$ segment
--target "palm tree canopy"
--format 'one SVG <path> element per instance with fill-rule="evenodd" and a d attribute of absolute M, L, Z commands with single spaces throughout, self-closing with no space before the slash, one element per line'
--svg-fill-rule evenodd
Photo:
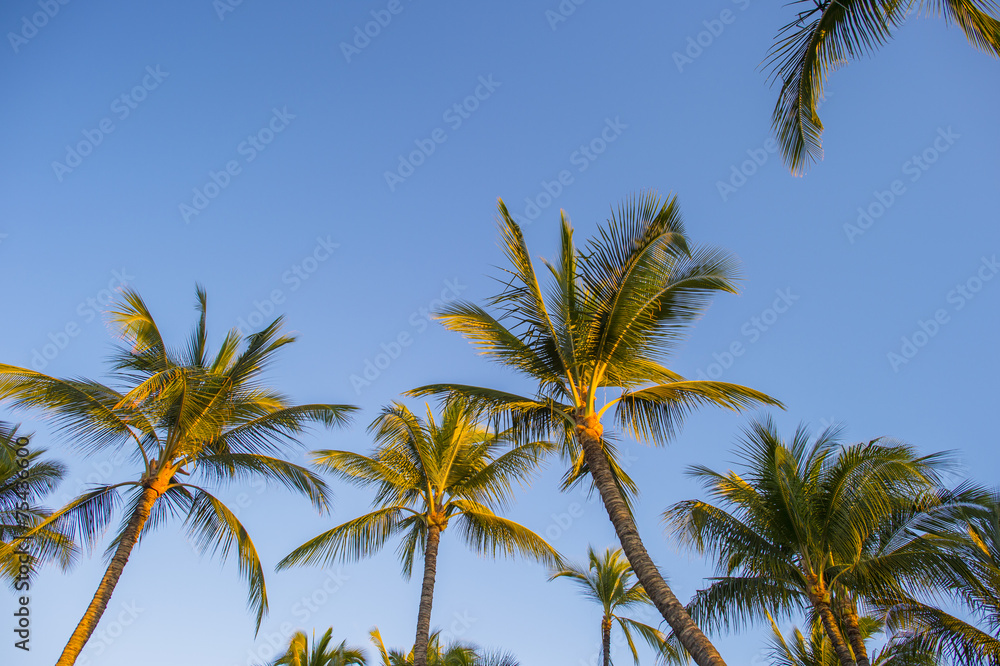
<path fill-rule="evenodd" d="M 524 439 L 542 439 L 559 432 L 563 456 L 571 463 L 563 484 L 568 488 L 589 473 L 573 431 L 577 416 L 611 413 L 617 425 L 648 443 L 666 444 L 690 410 L 708 403 L 736 410 L 759 404 L 780 404 L 756 390 L 724 382 L 689 380 L 661 365 L 678 347 L 690 325 L 703 313 L 715 291 L 736 293 L 736 259 L 721 250 L 694 246 L 687 238 L 675 196 L 663 202 L 652 192 L 639 195 L 622 204 L 584 247 L 575 246 L 572 225 L 563 213 L 558 258 L 538 276 L 521 231 L 501 200 L 498 220 L 509 267 L 501 279 L 505 288 L 489 302 L 495 312 L 462 300 L 448 306 L 438 315 L 445 327 L 464 334 L 484 355 L 533 380 L 538 388 L 532 397 L 461 384 L 435 384 L 412 390 L 411 395 L 461 395 L 477 408 L 505 416 Z M 605 436 L 604 446 L 621 491 L 628 497 L 637 489 L 618 462 L 613 442 Z"/>
<path fill-rule="evenodd" d="M 94 486 L 45 521 L 65 520 L 88 547 L 92 546 L 112 521 L 117 508 L 125 508 L 123 523 L 106 551 L 112 554 L 146 487 L 157 489 L 157 500 L 139 538 L 171 518 L 182 518 L 196 548 L 226 557 L 235 550 L 240 572 L 249 585 L 248 602 L 259 626 L 268 606 L 262 568 L 250 536 L 231 510 L 195 480 L 225 487 L 257 476 L 307 496 L 319 510 L 327 507 L 326 484 L 309 470 L 277 457 L 312 422 L 330 426 L 345 424 L 355 406 L 331 404 L 296 405 L 263 381 L 262 374 L 280 349 L 295 339 L 281 333 L 282 318 L 244 339 L 236 329 L 230 330 L 213 356 L 209 353 L 207 327 L 207 294 L 199 286 L 196 301 L 199 319 L 185 347 L 169 349 L 148 307 L 134 290 L 125 290 L 120 304 L 108 314 L 121 342 L 111 358 L 111 385 L 87 379 L 60 379 L 24 368 L 0 364 L 0 398 L 17 408 L 42 410 L 51 416 L 58 431 L 68 435 L 83 453 L 131 451 L 133 461 L 142 465 L 140 479 Z"/>
<path fill-rule="evenodd" d="M 806 7 L 780 30 L 768 58 L 774 81 L 781 81 L 781 89 L 773 114 L 772 124 L 785 162 L 794 175 L 802 175 L 811 163 L 822 159 L 821 137 L 823 126 L 818 115 L 818 106 L 823 97 L 826 75 L 850 61 L 871 54 L 891 38 L 895 29 L 912 13 L 936 14 L 944 17 L 946 24 L 957 23 L 974 48 L 1000 58 L 1000 6 L 993 0 L 793 0 L 792 4 Z"/>
<path fill-rule="evenodd" d="M 519 666 L 518 660 L 510 653 L 494 650 L 485 650 L 473 644 L 460 642 L 445 643 L 441 631 L 435 631 L 430 634 L 427 653 L 427 666 Z M 413 666 L 414 657 L 412 649 L 407 653 L 397 649 L 387 649 L 377 628 L 373 628 L 369 634 L 372 642 L 375 646 L 380 659 L 379 666 Z"/>
<path fill-rule="evenodd" d="M 739 452 L 745 471 L 722 474 L 697 465 L 689 473 L 702 481 L 717 505 L 693 499 L 676 504 L 663 514 L 670 529 L 687 546 L 714 554 L 720 575 L 708 589 L 699 591 L 689 607 L 693 616 L 710 626 L 739 628 L 770 614 L 784 618 L 818 600 L 829 600 L 837 585 L 853 583 L 866 593 L 895 592 L 894 577 L 903 569 L 890 567 L 899 548 L 884 548 L 887 562 L 872 556 L 872 545 L 899 513 L 909 510 L 915 497 L 938 484 L 949 457 L 944 454 L 918 456 L 912 446 L 886 439 L 842 446 L 836 429 L 828 429 L 812 442 L 807 429 L 800 426 L 789 443 L 783 441 L 770 417 L 750 424 Z M 926 554 L 917 540 L 913 547 L 914 558 Z"/>
<path fill-rule="evenodd" d="M 491 431 L 479 425 L 469 405 L 457 399 L 445 405 L 439 424 L 429 407 L 423 421 L 399 402 L 385 408 L 369 429 L 375 436 L 376 448 L 371 457 L 347 451 L 324 450 L 313 453 L 316 465 L 355 485 L 375 488 L 374 511 L 329 530 L 300 546 L 279 563 L 278 569 L 300 564 L 325 564 L 339 558 L 350 562 L 376 553 L 392 536 L 403 535 L 398 551 L 406 578 L 412 574 L 414 557 L 424 549 L 430 525 L 445 529 L 453 523 L 472 550 L 492 556 L 523 555 L 551 565 L 559 561 L 557 552 L 535 533 L 519 524 L 496 514 L 494 510 L 506 507 L 512 501 L 514 486 L 525 482 L 537 466 L 541 455 L 551 446 L 543 441 L 509 446 L 508 433 Z"/>
<path fill-rule="evenodd" d="M 277 659 L 271 662 L 271 666 L 364 666 L 367 662 L 362 649 L 348 647 L 345 640 L 335 647 L 332 647 L 332 627 L 330 627 L 317 642 L 314 632 L 311 644 L 307 635 L 303 632 L 298 632 L 291 638 L 287 652 Z"/>
<path fill-rule="evenodd" d="M 945 655 L 961 665 L 1000 666 L 1000 494 L 993 493 L 985 511 L 971 511 L 967 520 L 939 524 L 935 535 L 946 541 L 944 552 L 949 565 L 939 570 L 937 587 L 949 597 L 956 596 L 967 608 L 968 618 L 957 617 L 930 603 L 925 589 L 914 590 L 914 595 L 901 600 L 888 600 L 880 605 L 882 611 L 887 612 L 890 626 L 899 632 L 900 642 Z"/>
<path fill-rule="evenodd" d="M 73 562 L 76 550 L 68 535 L 57 525 L 35 531 L 30 539 L 21 539 L 30 529 L 39 526 L 52 512 L 39 504 L 42 498 L 56 488 L 64 476 L 66 469 L 61 463 L 41 460 L 46 450 L 31 446 L 29 437 L 18 434 L 19 426 L 0 422 L 0 550 L 0 579 L 6 579 L 13 585 L 17 585 L 18 578 L 29 579 L 36 573 L 38 565 L 47 560 L 56 559 L 64 568 Z"/>
<path fill-rule="evenodd" d="M 550 580 L 566 578 L 575 583 L 584 596 L 602 607 L 603 621 L 609 625 L 616 623 L 622 631 L 636 664 L 640 663 L 639 657 L 632 633 L 638 634 L 664 661 L 681 662 L 679 652 L 667 642 L 667 636 L 655 628 L 620 614 L 621 610 L 634 610 L 652 606 L 652 602 L 639 582 L 635 578 L 632 568 L 621 549 L 608 548 L 602 553 L 597 553 L 592 546 L 588 546 L 588 565 L 586 569 L 568 563 L 550 576 Z"/>
<path fill-rule="evenodd" d="M 799 628 L 794 628 L 791 639 L 787 639 L 773 619 L 768 615 L 773 632 L 768 641 L 768 653 L 769 663 L 773 666 L 840 666 L 840 662 L 833 649 L 831 643 L 820 622 L 813 621 L 808 638 Z M 871 666 L 936 666 L 938 662 L 932 653 L 907 646 L 898 645 L 891 642 L 871 656 Z M 867 641 L 884 630 L 885 624 L 874 617 L 861 617 L 859 623 L 863 639 Z"/>

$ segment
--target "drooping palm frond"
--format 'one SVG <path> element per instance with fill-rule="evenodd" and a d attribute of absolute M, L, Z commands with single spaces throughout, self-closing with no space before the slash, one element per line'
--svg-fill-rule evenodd
<path fill-rule="evenodd" d="M 795 0 L 790 4 L 803 8 L 794 19 L 781 28 L 766 61 L 772 72 L 772 81 L 780 81 L 781 87 L 772 117 L 772 127 L 785 163 L 794 175 L 803 175 L 812 163 L 822 159 L 822 125 L 817 108 L 824 96 L 824 85 L 831 72 L 855 60 L 872 54 L 891 39 L 895 31 L 916 6 L 918 11 L 943 17 L 946 24 L 956 23 L 974 47 L 995 57 L 1000 57 L 1000 6 L 993 0 L 838 0 Z"/>

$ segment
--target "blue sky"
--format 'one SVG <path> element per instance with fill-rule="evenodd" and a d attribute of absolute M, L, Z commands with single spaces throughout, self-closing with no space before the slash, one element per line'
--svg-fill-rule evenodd
<path fill-rule="evenodd" d="M 752 385 L 785 401 L 779 425 L 845 423 L 852 441 L 890 434 L 927 451 L 955 449 L 973 478 L 994 484 L 999 461 L 990 405 L 997 404 L 1000 233 L 996 205 L 1000 69 L 940 19 L 913 17 L 879 54 L 831 75 L 823 108 L 825 157 L 805 178 L 792 178 L 767 143 L 775 94 L 761 65 L 774 33 L 794 11 L 777 2 L 613 3 L 588 0 L 555 22 L 560 3 L 359 2 L 286 4 L 225 0 L 170 4 L 48 1 L 51 17 L 35 32 L 23 25 L 47 2 L 15 0 L 0 8 L 2 80 L 10 101 L 0 112 L 4 158 L 0 163 L 2 295 L 7 317 L 0 360 L 63 376 L 103 377 L 110 340 L 101 305 L 123 281 L 141 292 L 169 338 L 180 342 L 194 323 L 194 284 L 206 285 L 214 340 L 233 326 L 283 314 L 299 336 L 270 374 L 297 402 L 349 402 L 363 407 L 354 428 L 308 436 L 304 448 L 367 449 L 364 426 L 403 390 L 434 381 L 460 381 L 529 390 L 521 380 L 477 357 L 467 342 L 426 318 L 447 297 L 481 301 L 495 291 L 495 266 L 502 264 L 494 217 L 499 196 L 521 220 L 535 256 L 552 256 L 562 208 L 585 239 L 627 195 L 646 188 L 677 194 L 692 239 L 731 250 L 742 259 L 742 294 L 718 298 L 673 359 L 675 370 Z M 135 551 L 102 624 L 103 633 L 84 653 L 94 665 L 201 662 L 241 666 L 290 628 L 326 630 L 361 646 L 375 624 L 392 646 L 412 641 L 418 583 L 402 581 L 392 551 L 338 571 L 302 570 L 269 574 L 271 613 L 256 640 L 235 566 L 197 557 L 173 525 L 160 530 Z M 534 564 L 479 559 L 445 532 L 432 622 L 464 639 L 509 648 L 526 664 L 590 662 L 599 645 L 598 612 Z M 701 586 L 712 567 L 669 543 L 658 517 L 670 503 L 700 494 L 683 470 L 695 462 L 725 470 L 746 417 L 707 410 L 693 416 L 676 442 L 661 451 L 626 443 L 643 495 L 636 515 L 647 545 L 682 599 Z M 337 485 L 334 516 L 316 517 L 304 500 L 254 487 L 223 494 L 238 506 L 268 568 L 304 539 L 367 508 L 368 495 Z M 85 608 L 104 569 L 98 553 L 67 574 L 47 569 L 32 600 L 34 631 L 30 655 L 0 645 L 5 663 L 52 664 Z M 557 492 L 559 462 L 552 461 L 511 513 L 580 561 L 588 543 L 603 548 L 615 538 L 600 504 Z M 87 483 L 136 473 L 102 456 L 82 460 L 37 414 L 0 414 L 36 432 L 33 442 L 72 464 L 60 499 Z M 751 664 L 764 643 L 764 627 L 717 641 L 729 664 Z M 356 33 L 379 17 L 384 24 L 366 44 Z"/>

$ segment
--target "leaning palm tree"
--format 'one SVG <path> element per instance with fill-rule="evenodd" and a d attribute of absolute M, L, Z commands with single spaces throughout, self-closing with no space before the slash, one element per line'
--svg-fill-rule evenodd
<path fill-rule="evenodd" d="M 909 445 L 882 439 L 841 447 L 837 429 L 827 429 L 812 443 L 806 428 L 800 426 L 789 443 L 783 442 L 770 418 L 751 423 L 739 453 L 746 470 L 722 474 L 697 465 L 689 473 L 702 481 L 718 505 L 696 500 L 677 503 L 664 514 L 675 535 L 695 550 L 714 554 L 721 577 L 695 595 L 688 608 L 696 619 L 712 628 L 739 628 L 770 613 L 782 619 L 804 610 L 821 623 L 841 666 L 870 665 L 857 618 L 857 595 L 895 596 L 904 582 L 922 579 L 918 563 L 932 551 L 919 539 L 902 539 L 910 547 L 888 548 L 875 557 L 867 546 L 892 522 L 937 483 L 947 457 L 940 454 L 919 457 Z"/>
<path fill-rule="evenodd" d="M 639 665 L 639 656 L 632 634 L 634 630 L 664 661 L 681 663 L 682 659 L 678 652 L 666 642 L 667 637 L 658 629 L 619 614 L 621 610 L 633 610 L 637 608 L 652 607 L 652 603 L 640 584 L 633 581 L 634 573 L 621 549 L 608 548 L 600 555 L 588 546 L 588 565 L 585 569 L 570 564 L 552 574 L 550 579 L 567 578 L 575 582 L 586 597 L 602 607 L 601 631 L 602 641 L 602 658 L 604 666 L 611 666 L 610 650 L 612 630 L 616 622 L 623 632 L 636 664 Z"/>
<path fill-rule="evenodd" d="M 281 569 L 302 564 L 325 564 L 337 558 L 352 561 L 375 554 L 392 536 L 403 535 L 399 551 L 404 577 L 409 578 L 417 552 L 423 554 L 424 568 L 414 647 L 415 666 L 425 666 L 440 537 L 453 521 L 470 548 L 490 556 L 522 554 L 551 565 L 560 562 L 557 552 L 540 537 L 524 526 L 495 514 L 494 509 L 506 506 L 511 499 L 514 483 L 523 483 L 534 470 L 548 443 L 527 443 L 508 449 L 507 435 L 480 427 L 468 406 L 459 400 L 446 404 L 439 424 L 428 406 L 426 419 L 422 421 L 405 406 L 397 403 L 385 408 L 369 429 L 375 435 L 376 447 L 372 457 L 345 451 L 315 451 L 315 464 L 356 485 L 376 487 L 376 510 L 326 531 L 294 550 L 277 565 Z"/>
<path fill-rule="evenodd" d="M 317 642 L 314 632 L 311 644 L 307 635 L 303 632 L 296 632 L 290 640 L 286 653 L 272 662 L 270 666 L 363 666 L 367 663 L 363 651 L 357 648 L 348 647 L 345 640 L 335 647 L 332 647 L 332 627 L 330 627 Z"/>
<path fill-rule="evenodd" d="M 950 596 L 955 596 L 967 606 L 968 618 L 962 619 L 929 602 L 925 593 L 881 604 L 883 611 L 887 612 L 892 627 L 900 632 L 903 644 L 913 644 L 945 655 L 963 666 L 1000 666 L 1000 495 L 994 495 L 987 511 L 978 513 L 965 522 L 954 522 L 936 535 L 947 539 L 946 551 L 951 555 L 950 563 L 938 581 L 939 587 Z"/>
<path fill-rule="evenodd" d="M 689 325 L 702 313 L 714 292 L 734 292 L 735 259 L 725 252 L 689 245 L 675 197 L 661 203 L 652 192 L 625 202 L 584 248 L 575 247 L 572 226 L 563 214 L 559 259 L 547 265 L 550 281 L 543 291 L 521 231 L 501 200 L 499 207 L 503 246 L 511 266 L 503 280 L 504 289 L 490 301 L 495 313 L 469 302 L 454 302 L 439 315 L 444 325 L 467 336 L 485 355 L 527 377 L 537 386 L 533 395 L 524 396 L 505 391 L 458 384 L 435 384 L 414 390 L 413 395 L 462 395 L 478 408 L 503 417 L 525 440 L 545 438 L 556 432 L 569 466 L 563 485 L 565 489 L 588 477 L 600 494 L 630 564 L 656 607 L 699 666 L 719 666 L 725 662 L 667 585 L 641 541 L 628 503 L 638 489 L 617 461 L 617 450 L 603 424 L 610 421 L 652 445 L 667 443 L 689 410 L 709 404 L 736 410 L 777 401 L 758 391 L 725 382 L 688 380 L 660 364 L 677 347 Z"/>
<path fill-rule="evenodd" d="M 56 665 L 72 665 L 99 622 L 133 549 L 142 537 L 168 519 L 183 517 L 194 544 L 202 550 L 217 552 L 224 559 L 235 550 L 240 571 L 249 585 L 248 606 L 255 612 L 258 629 L 268 606 L 262 567 L 250 536 L 230 509 L 195 479 L 225 487 L 257 476 L 307 496 L 319 510 L 326 506 L 325 483 L 310 471 L 276 456 L 308 425 L 316 421 L 328 426 L 344 423 L 353 406 L 326 404 L 292 405 L 286 397 L 264 383 L 260 374 L 280 349 L 295 339 L 280 333 L 281 318 L 244 340 L 235 329 L 228 332 L 215 356 L 209 356 L 206 323 L 206 293 L 197 288 L 198 323 L 185 349 L 169 351 L 149 310 L 137 293 L 128 289 L 110 316 L 124 343 L 112 357 L 111 385 L 87 379 L 60 379 L 15 366 L 0 364 L 0 398 L 19 408 L 41 409 L 51 415 L 55 424 L 87 453 L 131 449 L 133 460 L 142 466 L 137 478 L 95 486 L 39 525 L 44 528 L 58 520 L 69 522 L 85 544 L 92 547 L 122 505 L 122 522 L 106 553 L 111 560 L 95 594 Z"/>
<path fill-rule="evenodd" d="M 974 47 L 996 57 L 1000 57 L 1000 4 L 993 0 L 793 0 L 793 4 L 806 5 L 791 22 L 781 28 L 769 55 L 769 64 L 773 69 L 773 81 L 781 81 L 781 89 L 773 113 L 772 124 L 785 162 L 795 176 L 803 174 L 811 163 L 822 158 L 821 138 L 823 126 L 817 113 L 827 74 L 850 61 L 870 54 L 887 42 L 909 14 L 922 12 L 942 15 L 947 23 L 957 23 Z"/>
<path fill-rule="evenodd" d="M 430 633 L 426 655 L 427 666 L 519 666 L 517 659 L 509 653 L 500 651 L 485 651 L 470 643 L 456 642 L 445 644 L 440 631 Z M 400 650 L 387 649 L 377 628 L 371 630 L 370 637 L 377 650 L 381 660 L 379 666 L 413 666 L 415 662 L 413 649 L 408 654 Z"/>
<path fill-rule="evenodd" d="M 50 516 L 52 512 L 38 504 L 46 495 L 55 489 L 65 475 L 65 466 L 59 463 L 41 460 L 46 450 L 31 446 L 29 437 L 18 434 L 19 426 L 0 422 L 0 579 L 8 580 L 19 592 L 30 589 L 30 580 L 42 562 L 55 558 L 64 567 L 70 564 L 75 554 L 75 548 L 68 535 L 57 526 L 53 526 L 34 531 L 31 538 L 22 538 L 25 533 L 38 526 Z"/>

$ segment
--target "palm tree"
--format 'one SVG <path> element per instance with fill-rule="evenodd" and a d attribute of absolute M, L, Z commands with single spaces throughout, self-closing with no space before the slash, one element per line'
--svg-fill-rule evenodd
<path fill-rule="evenodd" d="M 674 533 L 699 552 L 713 552 L 721 575 L 707 589 L 699 591 L 688 607 L 692 615 L 707 626 L 718 628 L 739 627 L 771 613 L 783 618 L 804 609 L 820 621 L 842 666 L 870 665 L 857 617 L 858 596 L 895 596 L 904 580 L 921 580 L 921 570 L 914 562 L 925 561 L 932 545 L 897 530 L 897 539 L 887 538 L 886 525 L 894 525 L 919 497 L 937 484 L 946 458 L 940 454 L 918 457 L 911 446 L 883 439 L 841 447 L 837 429 L 827 429 L 811 444 L 808 430 L 800 426 L 789 444 L 783 442 L 770 418 L 751 423 L 739 453 L 746 471 L 721 474 L 697 465 L 690 471 L 722 505 L 693 500 L 677 503 L 664 514 Z M 881 540 L 882 548 L 871 546 Z"/>
<path fill-rule="evenodd" d="M 680 662 L 680 656 L 666 641 L 666 636 L 655 628 L 619 614 L 620 610 L 648 607 L 652 607 L 652 603 L 640 584 L 633 581 L 634 572 L 620 549 L 607 548 L 600 556 L 592 547 L 588 547 L 588 565 L 586 569 L 571 565 L 566 566 L 552 575 L 549 580 L 565 577 L 575 582 L 588 599 L 601 605 L 603 611 L 601 625 L 603 665 L 611 665 L 610 647 L 612 630 L 615 623 L 621 628 L 636 664 L 639 665 L 639 657 L 632 634 L 633 630 L 641 637 L 665 660 Z"/>
<path fill-rule="evenodd" d="M 509 653 L 498 651 L 483 651 L 473 644 L 457 642 L 445 644 L 439 631 L 430 633 L 426 655 L 427 666 L 519 666 L 519 662 Z M 370 638 L 377 649 L 381 660 L 380 666 L 413 666 L 415 662 L 413 649 L 408 654 L 398 650 L 387 650 L 378 629 L 371 629 Z"/>
<path fill-rule="evenodd" d="M 791 641 L 787 640 L 773 619 L 769 615 L 772 631 L 768 649 L 769 663 L 773 666 L 839 666 L 839 661 L 821 622 L 813 622 L 808 639 L 798 628 L 794 629 Z M 932 653 L 891 642 L 874 653 L 871 662 L 873 666 L 937 666 L 937 661 Z M 873 617 L 861 617 L 859 625 L 865 641 L 884 630 L 885 624 Z"/>
<path fill-rule="evenodd" d="M 938 587 L 951 595 L 956 595 L 968 608 L 969 615 L 985 629 L 966 619 L 961 619 L 925 601 L 927 595 L 911 596 L 881 604 L 882 610 L 888 613 L 891 627 L 899 631 L 904 644 L 912 643 L 924 649 L 946 654 L 957 663 L 966 666 L 1000 666 L 1000 495 L 994 495 L 987 511 L 979 513 L 966 522 L 954 522 L 937 534 L 947 539 L 944 551 L 948 553 L 950 562 L 938 580 Z"/>
<path fill-rule="evenodd" d="M 872 53 L 891 38 L 895 29 L 914 11 L 943 16 L 946 23 L 958 23 L 973 47 L 1000 58 L 1000 6 L 994 0 L 795 0 L 793 4 L 807 5 L 795 18 L 781 29 L 769 54 L 768 64 L 773 68 L 773 81 L 781 80 L 781 90 L 773 112 L 772 123 L 785 163 L 795 175 L 803 175 L 810 163 L 822 158 L 821 138 L 823 127 L 817 112 L 827 74 L 853 60 Z"/>
<path fill-rule="evenodd" d="M 430 632 L 426 654 L 427 666 L 519 666 L 517 659 L 509 653 L 500 651 L 485 651 L 470 643 L 455 642 L 445 645 L 440 631 Z M 413 666 L 415 662 L 413 649 L 408 653 L 398 650 L 387 650 L 378 629 L 371 629 L 370 638 L 377 649 L 381 660 L 380 666 Z"/>
<path fill-rule="evenodd" d="M 488 357 L 528 377 L 537 387 L 534 395 L 524 396 L 500 390 L 456 384 L 435 384 L 412 391 L 413 395 L 462 395 L 478 408 L 506 418 L 523 439 L 541 439 L 558 432 L 564 458 L 571 463 L 562 487 L 569 488 L 589 475 L 602 499 L 626 555 L 645 591 L 699 666 L 721 666 L 724 662 L 716 649 L 696 625 L 666 583 L 640 540 L 629 503 L 637 488 L 618 463 L 616 450 L 602 423 L 609 419 L 641 440 L 665 445 L 690 410 L 708 404 L 739 410 L 756 404 L 779 404 L 774 399 L 746 387 L 722 382 L 688 380 L 661 365 L 708 303 L 714 291 L 734 292 L 735 260 L 725 252 L 689 246 L 675 197 L 663 203 L 651 192 L 624 203 L 583 250 L 574 246 L 572 226 L 563 214 L 559 257 L 554 266 L 546 263 L 551 280 L 544 293 L 521 231 L 501 200 L 499 210 L 504 249 L 510 263 L 503 291 L 489 301 L 497 310 L 495 315 L 470 302 L 455 302 L 438 315 L 447 328 L 463 333 Z"/>
<path fill-rule="evenodd" d="M 70 521 L 87 546 L 95 544 L 124 500 L 124 518 L 107 551 L 111 561 L 93 598 L 56 665 L 72 665 L 99 622 L 132 551 L 141 537 L 170 518 L 182 518 L 195 546 L 218 553 L 224 559 L 235 549 L 240 571 L 249 585 L 248 606 L 255 611 L 258 629 L 268 606 L 262 567 L 250 536 L 231 510 L 205 488 L 191 482 L 198 478 L 224 487 L 254 477 L 276 482 L 308 497 L 319 510 L 326 506 L 324 482 L 306 469 L 275 456 L 310 423 L 343 424 L 354 407 L 328 404 L 291 405 L 287 398 L 261 381 L 261 373 L 280 349 L 295 339 L 280 333 L 281 318 L 244 340 L 234 328 L 227 334 L 214 358 L 207 355 L 206 292 L 197 288 L 198 324 L 183 351 L 169 351 L 149 310 L 136 292 L 128 290 L 110 317 L 125 344 L 112 357 L 112 379 L 118 388 L 87 379 L 60 379 L 15 366 L 0 364 L 0 397 L 17 407 L 43 410 L 88 453 L 129 449 L 142 467 L 138 478 L 95 487 L 81 495 L 41 524 L 46 526 L 56 520 Z"/>
<path fill-rule="evenodd" d="M 75 553 L 74 546 L 66 533 L 56 526 L 34 531 L 32 538 L 20 539 L 28 530 L 36 527 L 52 514 L 38 503 L 43 497 L 55 489 L 65 475 L 65 466 L 60 463 L 40 460 L 46 450 L 30 446 L 30 437 L 18 434 L 19 426 L 0 422 L 0 579 L 8 579 L 17 591 L 27 591 L 30 587 L 30 581 L 40 563 L 55 557 L 63 567 L 70 565 Z"/>
<path fill-rule="evenodd" d="M 287 652 L 270 664 L 273 666 L 364 666 L 367 662 L 361 649 L 348 647 L 345 640 L 334 648 L 329 647 L 332 640 L 332 626 L 324 634 L 317 642 L 314 632 L 311 647 L 307 635 L 303 632 L 296 632 L 291 638 Z"/>
<path fill-rule="evenodd" d="M 316 451 L 313 462 L 355 485 L 378 488 L 374 503 L 377 509 L 320 534 L 293 551 L 278 564 L 278 570 L 301 564 L 325 564 L 337 558 L 352 561 L 375 554 L 393 535 L 404 535 L 398 550 L 406 579 L 410 577 L 417 552 L 423 553 L 424 569 L 414 648 L 415 666 L 425 666 L 440 537 L 453 520 L 470 548 L 492 556 L 521 554 L 551 565 L 560 562 L 557 552 L 540 537 L 526 527 L 493 513 L 510 502 L 514 482 L 523 483 L 538 464 L 539 457 L 549 446 L 545 443 L 527 443 L 507 450 L 507 434 L 492 432 L 479 426 L 467 404 L 454 400 L 445 406 L 439 425 L 429 407 L 424 422 L 398 402 L 384 409 L 368 430 L 375 435 L 376 447 L 372 457 L 345 451 Z"/>

